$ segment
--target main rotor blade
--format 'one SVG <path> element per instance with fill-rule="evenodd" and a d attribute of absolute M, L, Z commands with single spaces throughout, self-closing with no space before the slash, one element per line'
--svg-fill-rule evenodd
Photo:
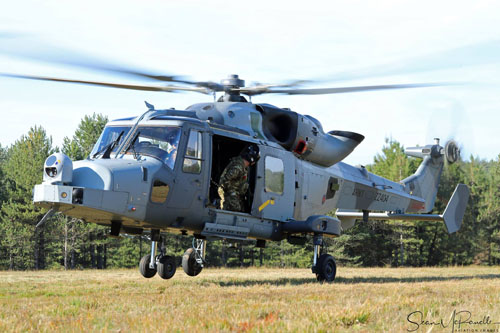
<path fill-rule="evenodd" d="M 114 83 L 95 81 L 77 80 L 48 77 L 41 76 L 23 75 L 3 73 L 0 73 L 0 76 L 15 78 L 35 80 L 46 81 L 58 82 L 73 83 L 107 87 L 132 90 L 153 91 L 168 92 L 185 91 L 200 92 L 198 93 L 208 94 L 210 90 L 205 88 L 173 86 L 160 86 L 138 85 L 124 84 Z"/>
<path fill-rule="evenodd" d="M 148 79 L 166 82 L 175 82 L 187 84 L 195 84 L 197 83 L 184 79 L 180 76 L 168 75 L 160 75 L 137 69 L 130 66 L 120 66 L 87 54 L 77 52 L 66 49 L 43 42 L 25 35 L 4 32 L 0 34 L 0 39 L 2 39 L 2 43 L 0 43 L 0 52 L 6 55 L 51 63 L 67 65 L 88 69 L 103 71 L 124 75 L 140 77 Z"/>
<path fill-rule="evenodd" d="M 245 88 L 240 89 L 241 93 L 251 96 L 261 94 L 272 93 L 277 94 L 300 95 L 311 95 L 332 94 L 347 93 L 368 91 L 381 90 L 407 89 L 412 88 L 433 87 L 458 84 L 459 83 L 418 83 L 416 84 L 401 84 L 383 85 L 361 86 L 348 87 L 326 88 L 315 88 L 293 89 L 269 89 L 257 87 L 257 89 Z"/>
<path fill-rule="evenodd" d="M 417 73 L 440 70 L 455 69 L 467 66 L 491 64 L 500 62 L 500 40 L 494 40 L 480 43 L 472 44 L 422 56 L 411 58 L 407 60 L 390 63 L 381 64 L 376 66 L 363 68 L 358 70 L 348 71 L 344 71 L 330 74 L 326 77 L 318 78 L 312 82 L 332 82 L 370 78 L 379 77 L 385 77 L 393 75 Z"/>
<path fill-rule="evenodd" d="M 167 82 L 174 82 L 206 88 L 216 92 L 224 91 L 224 86 L 215 82 L 207 81 L 194 81 L 185 79 L 183 76 L 171 75 L 161 75 L 142 70 L 136 69 L 131 66 L 120 66 L 87 54 L 81 53 L 44 43 L 25 35 L 10 33 L 0 33 L 0 39 L 3 41 L 0 44 L 0 52 L 6 55 L 50 63 L 67 65 L 87 69 L 107 72 L 122 75 L 139 77 L 145 79 Z"/>

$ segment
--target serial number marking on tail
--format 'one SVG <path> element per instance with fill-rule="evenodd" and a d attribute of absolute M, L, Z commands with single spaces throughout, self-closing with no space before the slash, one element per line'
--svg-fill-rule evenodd
<path fill-rule="evenodd" d="M 354 189 L 351 195 L 359 198 L 363 198 L 364 197 L 368 199 L 372 199 L 375 201 L 384 202 L 388 202 L 390 197 L 390 195 L 380 192 L 367 191 L 360 189 Z"/>
<path fill-rule="evenodd" d="M 388 202 L 390 196 L 386 194 L 379 192 L 377 192 L 375 199 L 375 201 L 386 202 Z"/>

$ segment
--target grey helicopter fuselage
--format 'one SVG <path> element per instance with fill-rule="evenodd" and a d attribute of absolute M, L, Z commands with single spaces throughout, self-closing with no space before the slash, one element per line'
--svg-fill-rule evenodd
<path fill-rule="evenodd" d="M 109 225 L 125 233 L 141 233 L 145 229 L 182 232 L 210 238 L 279 240 L 292 235 L 320 232 L 327 236 L 336 236 L 353 225 L 356 215 L 348 215 L 353 211 L 387 211 L 397 214 L 429 212 L 433 206 L 443 162 L 443 156 L 430 153 L 441 147 L 437 144 L 418 149 L 416 155 L 424 158 L 421 175 L 396 183 L 370 173 L 362 166 L 354 167 L 340 161 L 362 141 L 363 136 L 351 132 L 335 131 L 324 133 L 320 123 L 314 118 L 264 104 L 260 105 L 243 102 L 197 103 L 184 111 L 170 110 L 151 110 L 141 117 L 121 119 L 109 122 L 88 159 L 74 162 L 69 178 L 64 180 L 51 178 L 48 174 L 49 165 L 45 166 L 44 183 L 35 187 L 34 203 L 61 211 L 67 215 L 104 225 Z M 250 189 L 246 201 L 245 213 L 219 210 L 217 190 L 219 177 L 226 164 L 250 143 L 258 144 L 262 158 L 249 171 Z M 165 145 L 161 138 L 171 132 L 176 134 L 177 152 L 173 162 L 168 160 Z M 101 152 L 120 133 L 120 139 L 113 151 L 106 156 Z M 430 194 L 427 199 L 414 189 L 424 185 Z M 338 218 L 325 215 L 338 208 Z"/>
<path fill-rule="evenodd" d="M 33 75 L 0 73 L 1 77 L 79 84 L 120 89 L 168 93 L 181 91 L 211 94 L 224 93 L 217 102 L 195 104 L 183 111 L 172 110 L 156 110 L 148 103 L 149 111 L 138 117 L 115 120 L 108 123 L 87 160 L 73 162 L 68 156 L 58 153 L 49 156 L 45 162 L 42 184 L 36 185 L 33 194 L 34 203 L 49 209 L 37 225 L 39 229 L 56 211 L 90 222 L 111 226 L 110 234 L 117 237 L 120 233 L 137 234 L 148 231 L 151 241 L 151 253 L 140 259 L 139 268 L 143 277 L 152 278 L 156 273 L 167 280 L 175 274 L 176 260 L 167 254 L 162 232 L 179 232 L 194 235 L 193 247 L 187 249 L 182 258 L 182 268 L 190 277 L 199 274 L 204 264 L 206 240 L 211 238 L 240 240 L 255 239 L 258 247 L 265 246 L 265 240 L 287 240 L 296 244 L 304 244 L 306 234 L 312 234 L 314 249 L 312 269 L 319 281 L 333 281 L 336 274 L 336 263 L 332 256 L 322 252 L 324 236 L 337 236 L 354 225 L 356 220 L 384 219 L 443 221 L 449 233 L 457 231 L 461 225 L 469 194 L 467 186 L 461 183 L 457 186 L 443 214 L 431 214 L 445 160 L 452 163 L 459 159 L 458 145 L 451 140 L 442 148 L 437 138 L 433 144 L 406 149 L 406 154 L 423 160 L 415 174 L 397 183 L 369 173 L 363 166 L 351 166 L 342 162 L 364 138 L 361 134 L 338 130 L 325 133 L 319 121 L 311 117 L 270 105 L 248 103 L 244 98 L 268 94 L 303 95 L 325 95 L 371 91 L 411 89 L 449 85 L 437 82 L 354 86 L 316 87 L 308 86 L 339 79 L 334 74 L 325 80 L 290 80 L 275 84 L 257 83 L 247 86 L 237 74 L 232 74 L 218 83 L 211 81 L 194 81 L 184 77 L 146 71 L 88 57 L 58 56 L 52 58 L 49 51 L 41 58 L 45 61 L 140 78 L 154 83 L 134 84 Z M 221 210 L 217 183 L 226 165 L 251 144 L 258 145 L 261 157 L 257 164 L 249 167 L 248 178 L 249 189 L 245 194 L 243 212 Z M 375 73 L 385 73 L 377 67 Z"/>

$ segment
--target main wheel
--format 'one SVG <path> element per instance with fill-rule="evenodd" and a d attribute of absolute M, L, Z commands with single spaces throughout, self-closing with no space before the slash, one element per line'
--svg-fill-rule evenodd
<path fill-rule="evenodd" d="M 336 274 L 336 263 L 334 259 L 331 255 L 327 254 L 322 254 L 319 258 L 317 262 L 316 269 L 316 276 L 318 281 L 323 282 L 323 281 L 330 282 L 334 281 Z"/>
<path fill-rule="evenodd" d="M 203 267 L 196 261 L 196 253 L 194 248 L 190 248 L 185 251 L 185 252 L 182 258 L 182 266 L 185 273 L 190 276 L 195 276 L 199 274 L 202 270 Z"/>
<path fill-rule="evenodd" d="M 157 271 L 159 276 L 164 279 L 169 279 L 173 277 L 176 271 L 176 261 L 174 257 L 170 256 L 162 256 L 159 260 L 157 266 Z"/>
<path fill-rule="evenodd" d="M 152 278 L 156 273 L 156 269 L 154 269 L 150 268 L 149 264 L 150 264 L 151 255 L 148 254 L 148 255 L 143 256 L 140 261 L 139 266 L 140 273 L 146 278 Z"/>

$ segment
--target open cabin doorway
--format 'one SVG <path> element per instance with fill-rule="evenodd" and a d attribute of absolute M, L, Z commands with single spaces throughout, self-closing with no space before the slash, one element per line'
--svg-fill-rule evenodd
<path fill-rule="evenodd" d="M 232 158 L 240 155 L 241 153 L 251 142 L 248 142 L 220 135 L 213 135 L 212 146 L 212 163 L 209 196 L 211 204 L 214 208 L 221 209 L 220 204 L 221 198 L 219 197 L 218 190 L 220 178 L 222 173 Z M 248 175 L 249 189 L 245 200 L 244 201 L 244 213 L 250 213 L 252 205 L 255 187 L 256 171 L 256 166 L 250 166 Z"/>

